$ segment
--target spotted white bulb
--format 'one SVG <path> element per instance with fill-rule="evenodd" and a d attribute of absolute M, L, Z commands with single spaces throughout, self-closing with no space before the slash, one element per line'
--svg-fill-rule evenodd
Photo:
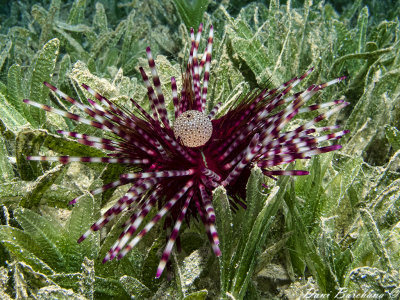
<path fill-rule="evenodd" d="M 210 119 L 201 112 L 196 110 L 190 110 L 183 113 L 176 119 L 173 130 L 176 138 L 185 146 L 190 147 L 198 147 L 202 146 L 208 142 L 211 137 L 213 129 L 212 124 Z"/>

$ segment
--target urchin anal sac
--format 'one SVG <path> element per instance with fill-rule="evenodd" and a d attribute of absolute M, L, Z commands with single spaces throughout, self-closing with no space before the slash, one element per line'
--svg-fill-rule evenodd
<path fill-rule="evenodd" d="M 211 137 L 213 128 L 211 121 L 208 117 L 201 112 L 196 110 L 190 110 L 183 113 L 176 119 L 173 130 L 176 138 L 181 141 L 184 146 L 191 147 L 199 147 L 205 145 Z"/>

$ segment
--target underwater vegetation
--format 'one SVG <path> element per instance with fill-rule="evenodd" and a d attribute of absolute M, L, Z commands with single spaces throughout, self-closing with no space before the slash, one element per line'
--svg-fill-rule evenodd
<path fill-rule="evenodd" d="M 239 4 L 235 1 L 139 1 L 125 2 L 76 0 L 69 3 L 54 0 L 10 2 L 1 8 L 0 75 L 0 293 L 1 299 L 131 299 L 248 299 L 295 298 L 322 295 L 332 298 L 339 293 L 359 297 L 375 295 L 394 299 L 399 296 L 400 233 L 399 136 L 400 67 L 399 20 L 392 15 L 399 7 L 399 2 L 356 1 L 337 12 L 329 2 L 295 1 Z M 135 202 L 118 202 L 141 184 L 145 186 L 137 215 L 120 208 Z M 201 22 L 207 30 L 213 25 L 208 41 L 187 32 L 190 27 L 197 28 Z M 125 251 L 124 227 L 126 237 L 138 231 L 141 242 Z M 184 134 L 191 125 L 179 116 L 197 119 L 197 130 Z M 140 136 L 128 127 L 139 123 Z M 222 140 L 227 131 L 233 146 Z M 175 241 L 180 251 L 170 251 Z M 166 218 L 159 218 L 169 210 L 173 213 Z M 122 260 L 110 259 L 122 253 Z M 158 278 L 166 265 L 165 276 Z M 110 150 L 117 154 L 106 158 Z M 312 104 L 303 105 L 311 97 Z"/>

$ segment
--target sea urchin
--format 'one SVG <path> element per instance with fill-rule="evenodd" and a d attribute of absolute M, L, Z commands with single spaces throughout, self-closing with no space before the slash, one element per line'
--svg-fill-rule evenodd
<path fill-rule="evenodd" d="M 106 157 L 70 157 L 29 156 L 27 160 L 56 161 L 65 164 L 72 161 L 109 163 L 140 167 L 140 172 L 120 174 L 119 179 L 90 192 L 94 195 L 122 185 L 131 184 L 130 188 L 77 242 L 82 242 L 91 232 L 99 230 L 122 211 L 130 209 L 132 214 L 119 238 L 111 248 L 103 261 L 123 258 L 158 221 L 165 216 L 169 223 L 174 225 L 157 270 L 156 277 L 160 277 L 168 260 L 184 219 L 188 222 L 192 216 L 199 216 L 203 223 L 215 255 L 220 255 L 218 234 L 215 225 L 215 215 L 212 202 L 212 190 L 222 184 L 226 189 L 232 209 L 236 210 L 239 205 L 245 208 L 245 186 L 252 166 L 259 166 L 266 176 L 289 175 L 307 175 L 308 171 L 271 169 L 278 165 L 290 163 L 297 159 L 309 158 L 314 155 L 341 149 L 340 145 L 319 147 L 319 142 L 341 138 L 347 130 L 333 132 L 338 126 L 314 128 L 315 124 L 343 108 L 348 103 L 339 100 L 319 105 L 303 106 L 311 97 L 326 87 L 341 81 L 343 77 L 318 85 L 314 84 L 303 91 L 289 95 L 290 91 L 311 73 L 311 69 L 301 76 L 292 79 L 275 89 L 254 91 L 241 98 L 224 115 L 216 117 L 220 102 L 207 115 L 206 102 L 210 70 L 214 27 L 210 27 L 208 42 L 203 55 L 199 57 L 199 44 L 203 26 L 199 25 L 197 36 L 191 28 L 191 46 L 186 71 L 182 76 L 183 86 L 179 95 L 175 78 L 171 78 L 172 95 L 175 117 L 174 125 L 169 120 L 159 78 L 150 48 L 146 48 L 153 86 L 142 67 L 140 72 L 146 86 L 151 109 L 150 114 L 131 98 L 132 103 L 138 109 L 135 114 L 105 98 L 86 85 L 82 85 L 98 102 L 88 99 L 90 106 L 78 102 L 48 83 L 43 83 L 62 98 L 71 103 L 91 117 L 86 118 L 25 99 L 26 103 L 76 121 L 96 127 L 109 133 L 110 138 L 100 138 L 74 132 L 58 131 L 60 134 L 76 138 L 79 143 L 104 150 L 108 153 Z M 291 131 L 281 131 L 297 114 L 333 106 L 333 108 Z M 160 209 L 153 218 L 140 232 L 135 234 L 142 221 L 153 207 Z M 332 133 L 316 135 L 328 131 Z M 69 203 L 74 204 L 79 197 Z"/>

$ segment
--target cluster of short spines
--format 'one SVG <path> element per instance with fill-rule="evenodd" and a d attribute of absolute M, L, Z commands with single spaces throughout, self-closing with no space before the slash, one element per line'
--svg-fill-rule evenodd
<path fill-rule="evenodd" d="M 88 98 L 89 105 L 82 104 L 60 91 L 49 83 L 45 83 L 52 91 L 87 114 L 91 119 L 86 118 L 25 99 L 26 103 L 88 125 L 107 131 L 111 138 L 101 138 L 75 132 L 61 131 L 57 133 L 76 139 L 79 143 L 104 150 L 109 154 L 105 157 L 65 157 L 29 156 L 28 160 L 47 161 L 56 161 L 61 163 L 80 162 L 116 163 L 129 165 L 140 165 L 142 172 L 121 174 L 120 178 L 92 191 L 93 195 L 127 184 L 131 185 L 127 193 L 102 215 L 77 242 L 81 242 L 93 232 L 102 228 L 123 211 L 131 208 L 132 214 L 120 236 L 104 258 L 103 262 L 124 257 L 156 223 L 168 214 L 170 219 L 175 215 L 175 221 L 155 277 L 160 277 L 170 256 L 184 219 L 189 219 L 188 212 L 192 214 L 196 211 L 202 221 L 214 253 L 220 255 L 218 234 L 215 225 L 216 217 L 211 198 L 211 191 L 219 185 L 225 185 L 233 209 L 238 204 L 245 207 L 244 199 L 237 199 L 236 182 L 246 180 L 244 170 L 258 164 L 266 176 L 293 175 L 308 175 L 306 170 L 275 170 L 270 168 L 302 158 L 308 158 L 314 155 L 339 149 L 339 145 L 318 147 L 320 142 L 341 138 L 347 131 L 333 132 L 338 126 L 314 128 L 315 124 L 335 113 L 348 104 L 341 100 L 305 107 L 301 107 L 318 91 L 344 79 L 339 78 L 321 85 L 312 85 L 306 90 L 289 96 L 288 93 L 311 73 L 311 69 L 301 76 L 292 79 L 275 89 L 250 93 L 238 104 L 223 116 L 216 117 L 221 101 L 206 115 L 206 102 L 210 72 L 213 30 L 211 25 L 207 45 L 199 62 L 199 46 L 204 25 L 200 24 L 196 37 L 191 28 L 191 47 L 186 71 L 183 75 L 183 85 L 179 94 L 175 78 L 171 78 L 172 99 L 176 121 L 186 111 L 197 110 L 212 122 L 212 137 L 206 144 L 197 148 L 191 148 L 184 144 L 180 138 L 174 135 L 173 126 L 168 117 L 158 72 L 150 48 L 146 49 L 149 66 L 152 74 L 152 83 L 142 67 L 140 73 L 146 86 L 150 105 L 150 113 L 146 112 L 136 101 L 130 99 L 139 112 L 138 116 L 121 108 L 86 85 L 82 85 L 97 101 Z M 291 131 L 281 131 L 296 114 L 332 107 L 333 108 Z M 140 224 L 154 207 L 162 207 L 150 222 L 137 234 Z M 313 134 L 327 131 L 332 132 L 319 137 Z M 75 204 L 82 196 L 72 200 L 69 204 Z M 280 112 L 273 114 L 280 106 L 285 106 Z"/>

